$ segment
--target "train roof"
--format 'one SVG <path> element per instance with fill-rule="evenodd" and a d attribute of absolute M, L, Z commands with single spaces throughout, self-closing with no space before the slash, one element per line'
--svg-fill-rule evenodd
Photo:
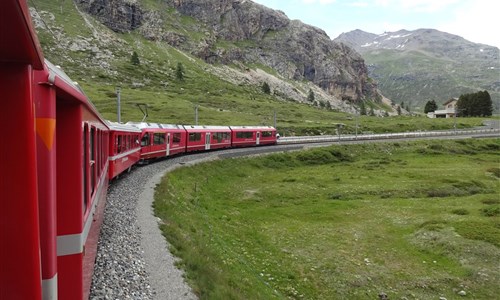
<path fill-rule="evenodd" d="M 142 131 L 137 127 L 135 126 L 130 124 L 126 124 L 115 122 L 114 122 L 107 120 L 108 126 L 109 126 L 111 130 L 119 131 L 134 132 L 139 133 Z"/>
<path fill-rule="evenodd" d="M 44 70 L 44 56 L 30 16 L 29 9 L 26 1 L 16 0 L 2 0 L 2 13 L 0 19 L 0 50 L 0 61 L 24 63 L 32 65 L 35 70 Z"/>
<path fill-rule="evenodd" d="M 207 130 L 205 129 L 212 130 L 226 130 L 230 131 L 230 127 L 228 126 L 224 126 L 206 125 L 183 125 L 183 127 L 187 130 Z"/>
<path fill-rule="evenodd" d="M 275 128 L 271 126 L 230 126 L 231 129 L 238 129 L 236 130 L 245 129 L 262 129 L 275 130 Z"/>
<path fill-rule="evenodd" d="M 154 128 L 159 129 L 182 129 L 184 128 L 180 125 L 172 124 L 150 123 L 146 122 L 130 122 L 130 121 L 125 124 L 136 126 L 134 127 L 136 127 L 140 129 Z"/>

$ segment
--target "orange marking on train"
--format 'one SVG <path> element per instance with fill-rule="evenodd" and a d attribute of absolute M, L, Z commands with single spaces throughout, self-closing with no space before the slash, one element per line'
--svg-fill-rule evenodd
<path fill-rule="evenodd" d="M 55 132 L 56 120 L 52 118 L 36 118 L 36 131 L 48 149 L 50 151 L 52 147 L 54 139 Z"/>

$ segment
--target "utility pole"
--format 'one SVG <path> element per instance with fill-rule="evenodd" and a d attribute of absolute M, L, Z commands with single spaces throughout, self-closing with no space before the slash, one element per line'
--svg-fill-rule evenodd
<path fill-rule="evenodd" d="M 195 105 L 195 125 L 198 125 L 198 105 Z"/>
<path fill-rule="evenodd" d="M 121 121 L 121 103 L 120 94 L 121 90 L 120 87 L 118 87 L 116 88 L 117 100 L 117 122 L 120 123 Z"/>
<path fill-rule="evenodd" d="M 357 139 L 358 133 L 358 120 L 359 116 L 358 111 L 355 107 L 355 139 Z"/>
<path fill-rule="evenodd" d="M 276 110 L 274 110 L 274 128 L 277 129 L 277 117 Z"/>

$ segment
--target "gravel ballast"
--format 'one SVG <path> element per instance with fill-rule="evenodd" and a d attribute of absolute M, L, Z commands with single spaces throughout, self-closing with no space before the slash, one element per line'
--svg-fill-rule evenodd
<path fill-rule="evenodd" d="M 183 279 L 183 272 L 174 265 L 177 259 L 168 250 L 169 245 L 161 233 L 158 223 L 159 219 L 154 216 L 152 206 L 155 187 L 166 173 L 176 168 L 219 158 L 228 158 L 279 151 L 296 150 L 301 147 L 296 145 L 235 149 L 182 156 L 172 158 L 152 163 L 148 165 L 135 167 L 130 173 L 124 174 L 117 180 L 113 181 L 110 185 L 99 242 L 90 295 L 90 299 L 160 299 L 190 300 L 198 299 Z"/>

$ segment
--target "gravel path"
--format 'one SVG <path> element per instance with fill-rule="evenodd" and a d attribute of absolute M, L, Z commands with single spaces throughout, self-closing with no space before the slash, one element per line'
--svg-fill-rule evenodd
<path fill-rule="evenodd" d="M 182 156 L 137 167 L 130 173 L 122 175 L 120 179 L 115 181 L 110 185 L 99 242 L 91 290 L 90 299 L 160 299 L 190 300 L 198 298 L 184 281 L 183 272 L 174 266 L 176 259 L 168 250 L 168 243 L 162 235 L 158 225 L 158 219 L 154 216 L 152 208 L 155 187 L 166 173 L 179 167 L 215 159 L 252 155 L 279 151 L 296 150 L 303 146 L 291 145 L 283 146 L 236 149 Z"/>

